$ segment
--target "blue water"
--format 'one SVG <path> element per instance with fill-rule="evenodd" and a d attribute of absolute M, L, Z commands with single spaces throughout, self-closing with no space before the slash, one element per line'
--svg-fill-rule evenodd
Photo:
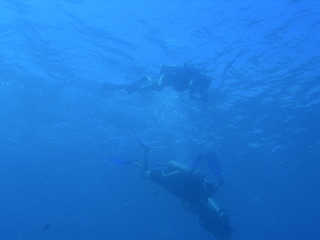
<path fill-rule="evenodd" d="M 207 234 L 199 227 L 196 216 L 184 210 L 177 199 L 153 183 L 141 178 L 138 170 L 132 167 L 112 164 L 112 158 L 131 159 L 140 158 L 142 152 L 132 136 L 132 130 L 151 148 L 150 159 L 152 166 L 163 165 L 172 159 L 188 164 L 200 153 L 209 149 L 214 150 L 219 158 L 225 182 L 215 197 L 220 206 L 228 210 L 234 230 L 233 240 L 320 240 L 319 176 L 320 172 L 320 2 L 316 0 L 273 0 L 269 1 L 213 0 L 139 0 L 135 1 L 123 0 L 52 0 L 0 0 L 0 240 L 53 240 L 57 239 L 98 240 L 107 239 L 130 240 L 174 240 L 209 239 Z M 107 92 L 102 88 L 104 83 L 124 84 L 132 82 L 147 74 L 158 77 L 160 64 L 181 65 L 186 62 L 205 70 L 213 80 L 207 103 L 190 100 L 187 94 L 168 88 L 160 92 L 146 92 L 129 95 L 124 91 Z M 210 172 L 204 168 L 204 172 L 209 176 Z"/>

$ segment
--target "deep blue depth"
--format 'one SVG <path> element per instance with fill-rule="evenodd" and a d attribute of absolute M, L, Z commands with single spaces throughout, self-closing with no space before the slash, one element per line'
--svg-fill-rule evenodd
<path fill-rule="evenodd" d="M 211 239 L 198 225 L 197 218 L 183 209 L 179 201 L 164 190 L 140 176 L 139 171 L 132 166 L 120 166 L 113 164 L 112 159 L 139 159 L 143 153 L 132 136 L 133 131 L 151 148 L 150 158 L 151 166 L 165 165 L 170 159 L 188 164 L 201 152 L 211 150 L 216 151 L 223 172 L 224 184 L 215 196 L 218 204 L 229 211 L 234 231 L 233 240 L 320 240 L 320 206 L 320 163 L 320 2 L 315 0 L 273 0 L 269 1 L 213 0 L 109 0 L 51 0 L 0 0 L 0 240 L 7 240 L 99 240 L 106 239 L 129 240 L 176 240 Z M 124 91 L 104 91 L 103 83 L 124 84 L 132 82 L 147 74 L 158 78 L 160 64 L 181 65 L 185 62 L 202 69 L 213 79 L 207 102 L 192 101 L 186 93 L 168 88 L 160 92 L 146 92 L 129 95 Z M 202 171 L 211 177 L 209 169 L 204 167 Z"/>

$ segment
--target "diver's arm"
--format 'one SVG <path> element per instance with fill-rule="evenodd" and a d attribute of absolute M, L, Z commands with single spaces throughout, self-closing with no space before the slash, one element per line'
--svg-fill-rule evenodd
<path fill-rule="evenodd" d="M 192 168 L 189 167 L 181 163 L 174 161 L 169 161 L 167 168 L 163 170 L 162 175 L 165 179 L 166 178 L 179 174 L 178 175 L 182 173 L 183 172 L 187 173 L 191 175 L 193 174 Z"/>
<path fill-rule="evenodd" d="M 220 209 L 216 203 L 212 198 L 208 198 L 207 202 L 207 206 L 217 212 L 221 211 L 220 210 Z"/>
<path fill-rule="evenodd" d="M 191 78 L 189 85 L 189 96 L 190 98 L 195 100 L 206 101 L 207 97 L 207 91 L 210 86 L 211 82 L 211 79 L 205 76 L 201 76 L 203 75 Z"/>
<path fill-rule="evenodd" d="M 163 89 L 165 85 L 166 84 L 165 79 L 164 73 L 162 73 L 157 84 L 157 90 L 159 91 L 163 90 Z"/>
<path fill-rule="evenodd" d="M 192 168 L 189 167 L 181 163 L 174 161 L 169 161 L 168 167 L 171 168 L 175 169 L 176 170 L 180 170 L 186 172 L 190 172 L 190 173 L 192 172 Z"/>
<path fill-rule="evenodd" d="M 193 86 L 189 86 L 189 98 L 195 100 L 202 100 L 202 96 L 199 91 L 198 93 L 195 88 Z"/>

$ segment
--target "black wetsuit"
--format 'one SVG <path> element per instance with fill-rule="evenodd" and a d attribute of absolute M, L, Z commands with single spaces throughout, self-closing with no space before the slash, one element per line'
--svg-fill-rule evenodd
<path fill-rule="evenodd" d="M 168 66 L 162 65 L 160 71 L 161 76 L 159 81 L 146 76 L 143 77 L 137 81 L 133 82 L 125 87 L 120 87 L 126 89 L 129 94 L 139 91 L 151 91 L 156 90 L 161 91 L 164 87 L 171 86 L 177 91 L 183 92 L 184 91 L 189 90 L 189 94 L 191 98 L 204 98 L 206 94 L 206 90 L 210 87 L 211 80 L 207 75 L 202 74 L 200 70 L 192 67 L 186 66 Z"/>
<path fill-rule="evenodd" d="M 200 226 L 207 231 L 212 233 L 217 236 L 219 236 L 218 240 L 229 240 L 232 232 L 232 229 L 229 223 L 229 217 L 226 211 L 224 210 L 217 211 L 213 211 L 206 206 L 207 205 L 201 205 L 198 213 Z"/>
<path fill-rule="evenodd" d="M 175 196 L 188 206 L 187 209 L 198 215 L 199 219 L 199 223 L 202 228 L 218 237 L 219 240 L 229 240 L 232 229 L 229 224 L 229 219 L 227 214 L 224 210 L 220 211 L 216 211 L 215 209 L 209 207 L 208 203 L 208 199 L 214 195 L 216 189 L 213 184 L 206 182 L 201 175 L 190 173 L 180 170 L 174 170 L 166 168 L 158 170 L 151 170 L 149 178 Z"/>
<path fill-rule="evenodd" d="M 211 83 L 211 79 L 207 76 L 201 73 L 199 69 L 187 66 L 186 65 L 182 67 L 176 66 L 168 66 L 162 65 L 161 70 L 162 80 L 161 87 L 168 86 L 172 86 L 176 90 L 181 92 L 189 89 L 189 93 L 190 97 L 195 97 L 198 93 L 202 98 L 206 96 L 205 95 L 205 91 L 209 88 Z"/>
<path fill-rule="evenodd" d="M 214 196 L 215 189 L 214 185 L 203 180 L 202 176 L 195 174 L 191 174 L 181 170 L 176 170 L 163 169 L 159 170 L 152 170 L 151 172 L 150 179 L 166 189 L 168 191 L 175 196 L 179 198 L 183 201 L 193 205 L 194 204 L 198 204 L 199 201 L 204 201 L 210 197 Z"/>

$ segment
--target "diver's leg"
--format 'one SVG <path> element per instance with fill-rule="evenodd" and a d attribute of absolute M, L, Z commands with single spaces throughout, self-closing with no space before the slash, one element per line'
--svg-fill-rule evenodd
<path fill-rule="evenodd" d="M 151 173 L 149 169 L 148 158 L 148 151 L 144 149 L 142 158 L 139 160 L 135 160 L 125 161 L 124 164 L 123 164 L 123 160 L 120 164 L 117 165 L 121 165 L 127 164 L 133 165 L 137 167 L 141 170 L 141 175 L 144 177 L 149 178 Z"/>
<path fill-rule="evenodd" d="M 103 85 L 103 89 L 107 91 L 113 91 L 124 90 L 122 89 L 126 90 L 128 86 L 129 85 L 123 84 L 118 84 L 108 83 L 104 83 Z"/>
<path fill-rule="evenodd" d="M 125 89 L 126 89 L 129 94 L 135 93 L 135 92 L 139 91 L 148 90 L 149 84 L 150 86 L 150 81 L 152 80 L 149 76 L 145 76 L 140 79 L 131 83 L 132 84 L 127 85 Z"/>
<path fill-rule="evenodd" d="M 148 150 L 145 150 L 144 148 L 142 160 L 141 163 L 142 161 L 142 166 L 141 168 L 143 172 L 148 170 L 149 169 L 148 156 Z"/>
<path fill-rule="evenodd" d="M 206 158 L 205 157 L 203 154 L 198 155 L 192 162 L 191 161 L 190 167 L 192 170 L 192 172 L 196 171 L 199 166 L 204 162 Z"/>
<path fill-rule="evenodd" d="M 140 80 L 130 83 L 132 84 L 127 85 L 127 87 L 125 88 L 128 93 L 129 94 L 133 94 L 133 93 L 138 91 L 138 89 L 139 91 L 143 82 L 144 81 L 140 79 Z"/>
<path fill-rule="evenodd" d="M 211 209 L 217 212 L 221 211 L 220 210 L 220 209 L 217 204 L 212 198 L 208 198 L 207 202 L 207 206 Z"/>
<path fill-rule="evenodd" d="M 224 181 L 223 182 L 222 172 L 219 160 L 214 152 L 211 152 L 206 155 L 206 159 L 211 170 L 213 174 L 217 180 L 218 181 L 217 186 L 218 187 L 222 185 Z"/>
<path fill-rule="evenodd" d="M 141 173 L 144 177 L 148 178 L 150 177 L 150 173 L 148 161 L 148 153 L 150 149 L 146 144 L 142 143 L 138 137 L 134 134 L 133 135 L 135 139 L 139 145 L 143 150 L 143 155 L 141 161 L 140 161 L 135 164 L 141 168 Z"/>
<path fill-rule="evenodd" d="M 143 155 L 143 157 L 141 163 L 142 163 L 141 168 L 141 172 L 142 176 L 146 178 L 150 178 L 151 172 L 149 169 L 148 158 L 148 151 L 144 150 Z"/>

